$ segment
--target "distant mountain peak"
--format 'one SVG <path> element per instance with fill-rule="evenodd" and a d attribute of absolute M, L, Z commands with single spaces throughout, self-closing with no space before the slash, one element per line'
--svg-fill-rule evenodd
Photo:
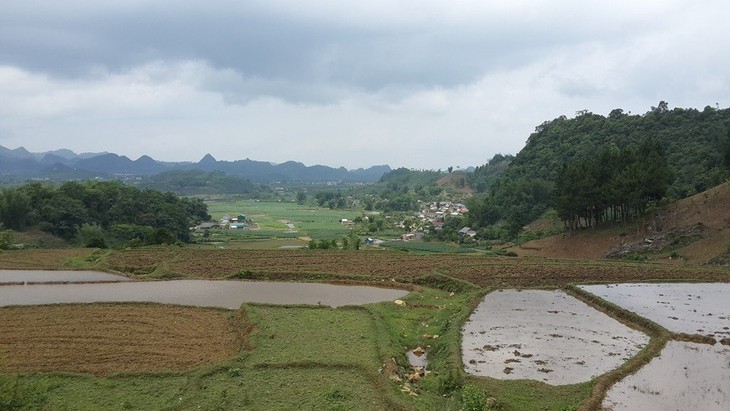
<path fill-rule="evenodd" d="M 208 153 L 198 162 L 201 163 L 214 163 L 218 161 L 209 153 Z"/>
<path fill-rule="evenodd" d="M 349 181 L 374 182 L 391 169 L 387 165 L 349 171 L 344 167 L 334 168 L 322 165 L 307 166 L 300 161 L 288 161 L 277 165 L 270 162 L 253 160 L 217 161 L 209 152 L 198 162 L 160 162 L 147 155 L 142 155 L 136 160 L 132 161 L 126 156 L 108 152 L 75 154 L 72 150 L 63 149 L 41 153 L 31 153 L 21 147 L 12 150 L 0 145 L 0 174 L 15 175 L 25 177 L 37 177 L 45 174 L 65 175 L 73 172 L 73 178 L 122 175 L 149 176 L 166 171 L 196 168 L 209 173 L 217 171 L 232 176 L 242 177 L 255 182 L 290 181 L 309 181 L 313 182 L 332 181 Z"/>
<path fill-rule="evenodd" d="M 136 160 L 135 161 L 135 162 L 140 163 L 155 163 L 156 161 L 149 156 L 147 155 L 142 155 Z"/>

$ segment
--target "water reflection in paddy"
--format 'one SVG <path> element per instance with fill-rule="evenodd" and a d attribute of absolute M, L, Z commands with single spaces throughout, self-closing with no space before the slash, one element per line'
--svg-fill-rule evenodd
<path fill-rule="evenodd" d="M 636 373 L 627 377 L 613 386 L 608 392 L 603 404 L 605 408 L 615 411 L 630 410 L 660 411 L 683 410 L 722 411 L 730 409 L 730 348 L 719 344 L 715 346 L 674 341 L 669 341 L 660 356 L 654 359 Z"/>
<path fill-rule="evenodd" d="M 464 367 L 471 374 L 503 379 L 533 379 L 556 385 L 583 382 L 619 366 L 648 343 L 649 337 L 629 328 L 561 291 L 527 290 L 506 290 L 489 293 L 472 315 L 463 328 L 462 348 Z"/>
<path fill-rule="evenodd" d="M 60 303 L 123 302 L 149 302 L 235 309 L 245 302 L 257 303 L 326 305 L 330 306 L 357 305 L 394 300 L 405 296 L 408 291 L 364 286 L 348 286 L 312 283 L 287 283 L 193 280 L 177 280 L 173 281 L 101 283 L 91 284 L 60 284 L 8 285 L 0 287 L 0 306 L 21 305 L 34 305 Z"/>
<path fill-rule="evenodd" d="M 101 272 L 91 271 L 72 271 L 32 270 L 0 270 L 0 285 L 4 284 L 31 283 L 94 282 L 104 282 L 131 281 L 126 277 L 118 275 Z"/>
<path fill-rule="evenodd" d="M 618 284 L 581 286 L 580 288 L 649 319 L 663 326 L 671 331 L 692 334 L 710 335 L 719 340 L 730 337 L 730 283 L 658 283 L 656 284 Z"/>

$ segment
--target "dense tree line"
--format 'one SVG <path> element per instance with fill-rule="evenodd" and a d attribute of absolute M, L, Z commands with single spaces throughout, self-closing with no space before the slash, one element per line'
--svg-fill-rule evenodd
<path fill-rule="evenodd" d="M 506 171 L 493 181 L 485 192 L 474 197 L 468 204 L 470 211 L 467 223 L 497 235 L 501 231 L 509 237 L 515 235 L 527 224 L 540 216 L 550 207 L 561 201 L 556 184 L 560 175 L 567 179 L 567 172 L 579 174 L 579 167 L 587 168 L 597 153 L 624 153 L 626 159 L 641 152 L 643 144 L 650 138 L 663 153 L 669 172 L 661 174 L 661 179 L 671 177 L 663 194 L 670 199 L 680 199 L 708 189 L 724 181 L 730 176 L 730 157 L 725 157 L 730 149 L 730 109 L 707 107 L 703 110 L 675 108 L 670 110 L 666 102 L 662 102 L 643 115 L 632 115 L 616 108 L 607 117 L 581 110 L 573 119 L 562 116 L 541 124 L 529 138 L 525 147 L 514 157 Z M 640 211 L 643 207 L 634 193 L 630 201 L 621 198 L 616 201 L 629 207 L 622 210 L 612 210 L 607 214 L 594 211 L 595 217 L 588 217 L 595 223 L 598 219 L 626 217 Z M 585 180 L 584 189 L 595 191 L 596 181 L 589 185 Z M 627 191 L 637 193 L 634 189 L 624 187 Z M 608 196 L 619 195 L 609 190 Z M 581 217 L 583 225 L 587 225 L 585 217 Z M 604 203 L 595 203 L 597 207 Z"/>
<path fill-rule="evenodd" d="M 466 202 L 469 209 L 466 224 L 476 228 L 482 228 L 482 233 L 481 237 L 491 239 L 513 237 L 521 230 L 523 226 L 540 217 L 553 202 L 554 184 L 542 179 L 521 177 L 511 179 L 501 178 L 492 185 L 489 193 L 475 196 Z M 499 223 L 499 227 L 490 227 Z"/>
<path fill-rule="evenodd" d="M 139 189 L 116 181 L 86 181 L 81 183 L 69 182 L 56 186 L 36 182 L 17 187 L 5 189 L 0 193 L 0 224 L 7 229 L 22 230 L 32 225 L 64 239 L 80 241 L 84 245 L 101 246 L 132 243 L 148 244 L 173 243 L 179 241 L 186 242 L 190 240 L 189 227 L 210 218 L 205 204 L 201 199 L 181 198 L 173 193 Z"/>
<path fill-rule="evenodd" d="M 347 201 L 345 197 L 341 191 L 337 190 L 338 191 L 321 191 L 316 193 L 314 197 L 317 204 L 321 207 L 326 206 L 331 209 L 341 209 L 347 207 Z"/>
<path fill-rule="evenodd" d="M 605 148 L 595 156 L 576 160 L 564 166 L 558 176 L 556 183 L 555 207 L 559 217 L 564 221 L 566 228 L 573 230 L 585 227 L 592 227 L 598 224 L 608 222 L 625 221 L 645 212 L 649 204 L 655 203 L 664 197 L 671 183 L 674 179 L 661 146 L 652 139 L 647 139 L 635 150 L 631 148 Z"/>

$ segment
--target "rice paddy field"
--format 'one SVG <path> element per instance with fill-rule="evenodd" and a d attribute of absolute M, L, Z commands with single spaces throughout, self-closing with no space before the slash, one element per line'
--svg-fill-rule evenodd
<path fill-rule="evenodd" d="M 667 266 L 662 264 L 502 257 L 473 254 L 417 254 L 384 250 L 235 250 L 169 246 L 123 250 L 24 250 L 0 252 L 0 269 L 94 270 L 120 274 L 137 281 L 209 279 L 320 282 L 400 288 L 408 293 L 396 301 L 336 307 L 246 302 L 232 310 L 145 303 L 99 303 L 0 307 L 0 409 L 149 410 L 227 409 L 418 410 L 581 410 L 622 409 L 625 389 L 659 397 L 651 384 L 656 366 L 668 372 L 688 361 L 678 357 L 676 343 L 691 344 L 682 350 L 727 361 L 730 354 L 716 337 L 670 329 L 619 301 L 612 302 L 575 284 L 591 284 L 704 282 L 710 291 L 716 283 L 730 283 L 730 271 L 722 268 Z M 723 407 L 727 386 L 708 387 L 706 382 L 688 392 L 662 392 L 671 405 L 675 394 L 708 401 L 687 403 L 697 409 L 711 409 L 718 401 Z M 558 379 L 563 362 L 579 368 L 590 365 L 586 357 L 603 355 L 615 362 L 570 381 Z M 485 340 L 468 347 L 469 326 L 478 312 L 510 321 L 475 328 L 472 335 Z M 554 345 L 567 338 L 577 345 L 553 357 L 536 342 L 551 340 Z M 492 353 L 512 354 L 495 360 L 496 374 L 471 373 L 471 369 L 488 364 Z M 497 297 L 511 299 L 506 313 L 480 305 Z M 541 311 L 551 329 L 535 329 L 529 309 Z M 406 353 L 425 351 L 426 367 L 411 367 Z M 518 377 L 519 367 L 535 368 L 536 373 Z M 480 357 L 465 356 L 474 347 L 481 349 Z M 639 339 L 600 339 L 631 334 Z M 541 302 L 545 292 L 560 298 Z M 624 329 L 621 333 L 605 330 L 604 325 Z M 722 336 L 724 324 L 720 323 L 713 336 Z M 573 319 L 588 317 L 589 326 Z M 721 378 L 727 371 L 721 367 L 715 371 Z M 502 333 L 510 327 L 519 331 L 513 334 Z"/>

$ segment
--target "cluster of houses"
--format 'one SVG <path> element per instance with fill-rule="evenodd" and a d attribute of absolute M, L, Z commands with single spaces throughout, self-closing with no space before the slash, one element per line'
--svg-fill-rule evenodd
<path fill-rule="evenodd" d="M 236 229 L 248 229 L 252 222 L 246 218 L 246 216 L 241 214 L 236 217 L 232 217 L 228 215 L 226 215 L 221 219 L 217 222 L 205 222 L 195 227 L 190 228 L 193 230 L 205 230 L 214 228 L 229 229 L 235 230 Z"/>
<path fill-rule="evenodd" d="M 450 217 L 448 216 L 456 217 L 461 216 L 469 211 L 465 205 L 460 203 L 444 202 L 432 202 L 418 214 L 418 218 L 423 221 L 427 221 L 433 224 L 435 222 L 439 222 L 443 223 L 445 217 Z"/>
<path fill-rule="evenodd" d="M 458 217 L 462 216 L 470 210 L 462 203 L 450 202 L 445 202 L 433 202 L 426 205 L 416 216 L 422 224 L 419 228 L 412 232 L 403 234 L 402 239 L 404 241 L 420 240 L 423 236 L 423 231 L 427 231 L 431 226 L 435 231 L 439 231 L 443 229 L 445 217 Z M 460 237 L 469 237 L 474 238 L 477 232 L 469 227 L 463 227 L 458 233 Z"/>

